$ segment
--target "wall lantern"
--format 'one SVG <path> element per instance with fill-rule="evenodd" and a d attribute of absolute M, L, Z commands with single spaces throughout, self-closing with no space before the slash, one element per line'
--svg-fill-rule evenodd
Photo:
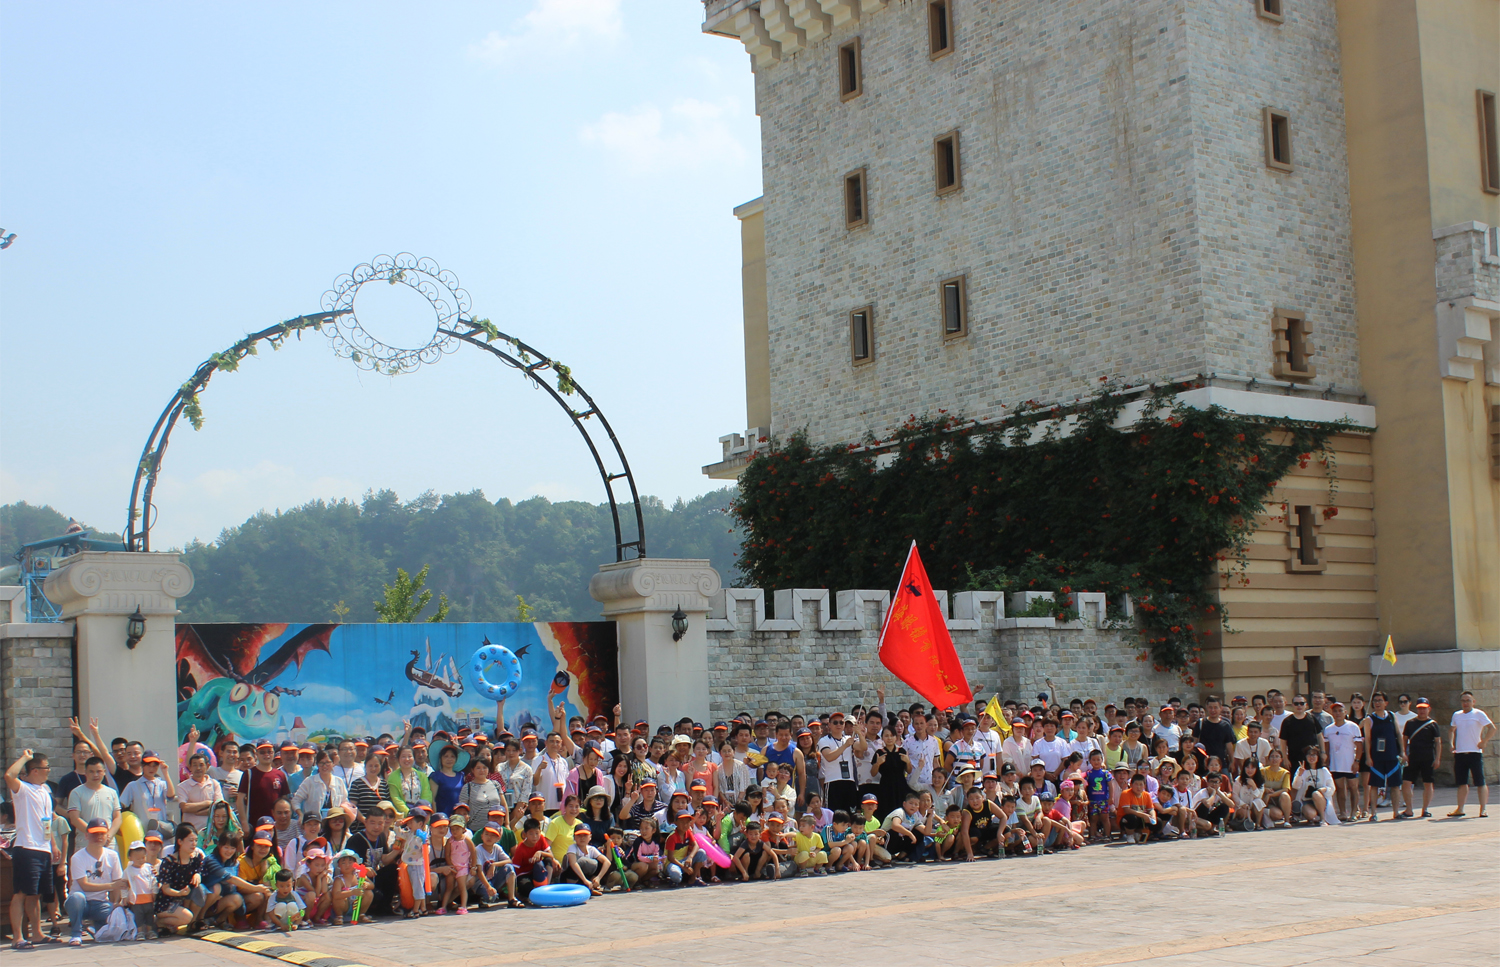
<path fill-rule="evenodd" d="M 686 615 L 679 606 L 671 616 L 671 623 L 673 631 L 672 637 L 674 642 L 679 641 L 686 633 L 688 629 L 688 619 Z"/>
<path fill-rule="evenodd" d="M 127 636 L 126 643 L 128 648 L 134 649 L 139 641 L 143 638 L 146 632 L 146 621 L 138 605 L 134 612 L 127 620 Z"/>

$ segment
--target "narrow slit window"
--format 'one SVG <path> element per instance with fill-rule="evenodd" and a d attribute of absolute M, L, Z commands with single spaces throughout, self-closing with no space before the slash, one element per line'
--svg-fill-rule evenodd
<path fill-rule="evenodd" d="M 1497 120 L 1496 93 L 1481 90 L 1476 92 L 1479 127 L 1482 183 L 1485 193 L 1500 194 L 1500 133 L 1497 133 Z"/>
<path fill-rule="evenodd" d="M 929 3 L 928 10 L 930 46 L 930 58 L 935 59 L 952 52 L 954 42 L 950 0 L 933 0 Z"/>
<path fill-rule="evenodd" d="M 1284 21 L 1283 0 L 1254 0 L 1256 8 L 1257 15 L 1264 19 L 1278 23 Z"/>
<path fill-rule="evenodd" d="M 868 201 L 866 175 L 866 170 L 862 168 L 846 174 L 844 181 L 844 195 L 846 222 L 846 228 L 852 229 L 868 224 Z"/>
<path fill-rule="evenodd" d="M 873 358 L 873 307 L 866 306 L 852 311 L 849 315 L 851 354 L 853 363 L 857 365 L 870 362 Z"/>
<path fill-rule="evenodd" d="M 846 101 L 858 96 L 862 93 L 862 63 L 860 39 L 856 38 L 839 47 L 838 54 L 840 93 L 841 100 Z"/>
<path fill-rule="evenodd" d="M 1268 107 L 1263 109 L 1263 120 L 1266 164 L 1271 168 L 1284 171 L 1292 171 L 1293 158 L 1289 114 L 1285 111 Z"/>
<path fill-rule="evenodd" d="M 936 190 L 940 195 L 957 190 L 961 187 L 961 168 L 958 131 L 953 131 L 934 140 L 934 154 Z"/>
<path fill-rule="evenodd" d="M 945 338 L 960 337 L 967 334 L 966 294 L 966 283 L 964 275 L 945 280 L 940 283 L 940 290 L 942 313 L 943 333 Z"/>
<path fill-rule="evenodd" d="M 1277 309 L 1273 317 L 1273 360 L 1272 375 L 1278 378 L 1290 380 L 1307 380 L 1316 376 L 1311 339 L 1310 326 L 1304 314 L 1295 310 Z"/>
<path fill-rule="evenodd" d="M 1295 527 L 1298 540 L 1297 563 L 1303 566 L 1315 566 L 1320 563 L 1317 552 L 1316 520 L 1314 507 L 1307 505 L 1296 505 L 1295 510 Z"/>

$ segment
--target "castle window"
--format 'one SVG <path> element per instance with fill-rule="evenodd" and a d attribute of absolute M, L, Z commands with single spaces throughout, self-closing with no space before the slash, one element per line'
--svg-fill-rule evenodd
<path fill-rule="evenodd" d="M 950 0 L 932 0 L 928 6 L 930 54 L 932 60 L 953 52 L 954 42 Z"/>
<path fill-rule="evenodd" d="M 966 289 L 966 276 L 959 276 L 944 280 L 939 285 L 942 311 L 943 333 L 945 338 L 961 337 L 967 334 Z"/>
<path fill-rule="evenodd" d="M 838 48 L 839 81 L 840 85 L 840 100 L 847 101 L 862 94 L 862 63 L 860 39 L 856 38 Z"/>
<path fill-rule="evenodd" d="M 1286 569 L 1290 572 L 1320 572 L 1326 569 L 1325 563 L 1320 559 L 1319 548 L 1323 539 L 1318 535 L 1319 519 L 1318 508 L 1311 505 L 1295 505 L 1288 508 L 1287 520 L 1289 553 Z"/>
<path fill-rule="evenodd" d="M 859 365 L 871 362 L 873 358 L 873 306 L 866 306 L 850 312 L 849 317 L 851 356 L 853 364 Z"/>
<path fill-rule="evenodd" d="M 958 131 L 954 131 L 936 138 L 934 142 L 934 156 L 936 192 L 941 195 L 961 189 L 961 174 Z"/>
<path fill-rule="evenodd" d="M 1284 171 L 1292 171 L 1292 150 L 1289 115 L 1286 111 L 1267 107 L 1263 109 L 1263 123 L 1265 147 L 1265 164 L 1271 168 Z"/>
<path fill-rule="evenodd" d="M 1304 380 L 1313 378 L 1317 373 L 1311 360 L 1313 355 L 1309 326 L 1303 313 L 1292 310 L 1276 309 L 1273 319 L 1273 376 L 1289 380 Z"/>
<path fill-rule="evenodd" d="M 1257 15 L 1262 18 L 1279 24 L 1284 21 L 1283 0 L 1254 0 Z"/>
<path fill-rule="evenodd" d="M 1500 137 L 1497 133 L 1496 93 L 1480 90 L 1476 92 L 1479 125 L 1482 186 L 1487 193 L 1500 194 Z"/>
<path fill-rule="evenodd" d="M 846 228 L 852 229 L 868 225 L 868 199 L 866 183 L 866 169 L 861 168 L 846 174 L 844 181 L 844 197 L 846 221 Z"/>

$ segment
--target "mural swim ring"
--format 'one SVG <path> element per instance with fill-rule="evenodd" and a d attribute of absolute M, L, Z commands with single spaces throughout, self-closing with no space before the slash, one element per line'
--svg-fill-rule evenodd
<path fill-rule="evenodd" d="M 492 701 L 501 701 L 514 694 L 521 684 L 521 671 L 517 657 L 506 647 L 490 643 L 485 638 L 485 643 L 474 653 L 470 666 L 470 683 L 478 693 Z M 491 665 L 498 665 L 505 678 L 495 684 L 486 676 Z"/>

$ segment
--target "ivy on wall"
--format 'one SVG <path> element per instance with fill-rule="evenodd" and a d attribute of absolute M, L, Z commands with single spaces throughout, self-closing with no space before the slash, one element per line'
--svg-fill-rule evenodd
<path fill-rule="evenodd" d="M 1203 641 L 1222 621 L 1212 589 L 1219 561 L 1239 561 L 1276 482 L 1293 466 L 1306 463 L 1346 426 L 1236 415 L 1220 408 L 1194 409 L 1176 401 L 1175 394 L 1195 383 L 1153 389 L 1139 420 L 1126 430 L 1111 426 L 1129 400 L 1112 386 L 1070 409 L 1025 407 L 1002 424 L 981 425 L 948 415 L 910 419 L 887 441 L 868 439 L 864 445 L 814 446 L 800 433 L 755 455 L 740 478 L 732 512 L 746 531 L 739 566 L 746 584 L 769 588 L 890 588 L 914 538 L 935 586 L 962 590 L 1046 590 L 1064 594 L 1070 591 L 1128 592 L 1134 600 L 1143 647 L 1140 657 L 1193 683 Z"/>

